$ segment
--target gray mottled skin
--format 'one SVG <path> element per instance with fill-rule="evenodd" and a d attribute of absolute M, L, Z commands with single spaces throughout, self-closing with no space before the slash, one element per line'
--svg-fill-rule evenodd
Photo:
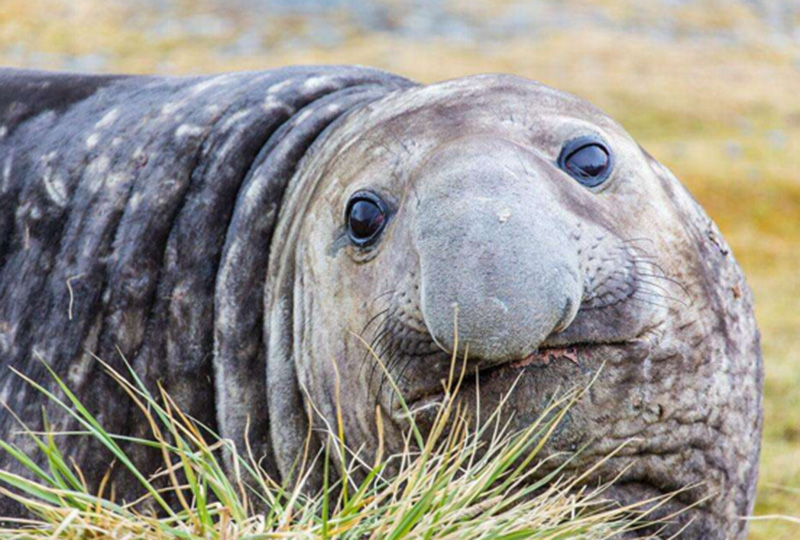
<path fill-rule="evenodd" d="M 628 442 L 589 482 L 621 477 L 610 493 L 621 502 L 632 502 L 693 485 L 660 510 L 663 516 L 710 497 L 675 519 L 667 530 L 705 538 L 743 538 L 755 491 L 761 422 L 761 357 L 750 292 L 719 230 L 669 171 L 648 155 L 613 121 L 582 100 L 523 79 L 499 75 L 473 77 L 427 86 L 364 68 L 312 67 L 195 78 L 93 77 L 0 71 L 0 351 L 2 362 L 46 381 L 37 353 L 62 374 L 113 431 L 142 435 L 148 431 L 86 351 L 121 367 L 118 347 L 150 385 L 159 380 L 187 411 L 241 445 L 249 418 L 249 436 L 270 472 L 288 481 L 310 427 L 336 424 L 335 380 L 340 379 L 344 430 L 348 445 L 370 458 L 377 449 L 375 409 L 382 411 L 387 451 L 400 450 L 408 419 L 360 340 L 373 344 L 422 426 L 428 426 L 449 369 L 457 317 L 460 347 L 469 348 L 469 377 L 461 396 L 469 410 L 491 411 L 519 378 L 506 409 L 518 429 L 530 423 L 556 392 L 597 379 L 547 447 L 560 460 L 583 447 L 573 466 L 583 468 Z M 555 166 L 563 144 L 584 134 L 603 138 L 616 158 L 612 177 L 598 188 L 586 188 Z M 379 194 L 391 209 L 388 225 L 378 242 L 365 250 L 347 242 L 344 213 L 349 197 L 361 189 Z M 40 422 L 42 398 L 4 369 L 0 374 L 1 396 L 33 426 Z M 68 449 L 77 461 L 101 475 L 104 456 L 78 439 Z M 15 422 L 0 412 L 0 434 L 9 439 Z M 156 467 L 157 457 L 139 451 L 142 466 Z M 50 410 L 51 423 L 66 426 L 66 419 Z M 317 409 L 310 426 L 306 410 L 311 401 Z M 573 346 L 572 362 L 557 350 Z"/>

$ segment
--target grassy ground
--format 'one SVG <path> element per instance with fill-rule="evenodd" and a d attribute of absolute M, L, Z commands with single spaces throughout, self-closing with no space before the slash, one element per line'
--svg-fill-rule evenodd
<path fill-rule="evenodd" d="M 114 371 L 108 371 L 134 401 L 152 429 L 152 437 L 138 442 L 155 448 L 163 458 L 162 472 L 150 478 L 134 469 L 115 434 L 109 434 L 54 373 L 64 396 L 60 398 L 29 381 L 49 398 L 49 405 L 69 411 L 83 434 L 98 441 L 113 454 L 119 467 L 124 467 L 138 479 L 143 497 L 127 505 L 116 500 L 104 479 L 98 495 L 85 486 L 83 473 L 59 449 L 60 436 L 27 432 L 47 459 L 47 466 L 37 468 L 19 448 L 0 440 L 0 446 L 26 466 L 34 481 L 0 470 L 0 497 L 11 497 L 32 511 L 32 518 L 20 521 L 24 528 L 0 528 L 0 537 L 9 540 L 113 538 L 208 540 L 303 539 L 439 539 L 446 540 L 513 539 L 616 538 L 626 532 L 642 534 L 642 527 L 662 528 L 670 515 L 657 522 L 651 513 L 671 500 L 673 493 L 621 507 L 605 499 L 606 485 L 582 487 L 593 468 L 603 466 L 604 458 L 576 477 L 559 467 L 534 482 L 531 477 L 544 461 L 538 454 L 584 391 L 576 388 L 550 403 L 540 418 L 518 433 L 510 433 L 502 420 L 502 405 L 478 426 L 468 422 L 454 403 L 464 368 L 451 370 L 447 394 L 429 433 L 425 436 L 412 425 L 405 449 L 397 455 L 376 457 L 375 463 L 365 463 L 342 444 L 335 432 L 329 430 L 323 456 L 305 453 L 297 464 L 301 472 L 293 492 L 285 489 L 264 474 L 256 460 L 246 451 L 218 439 L 179 411 L 167 394 L 151 395 L 137 378 L 130 382 Z M 323 469 L 323 488 L 318 495 L 304 496 L 307 464 L 322 458 L 329 464 L 336 453 L 342 466 Z M 227 475 L 220 459 L 225 452 L 235 464 L 233 476 Z"/>
<path fill-rule="evenodd" d="M 754 288 L 766 363 L 764 439 L 756 514 L 800 514 L 800 358 L 800 226 L 800 49 L 794 41 L 780 40 L 764 22 L 739 3 L 676 3 L 668 14 L 672 29 L 669 36 L 634 29 L 636 21 L 663 17 L 656 6 L 634 10 L 631 3 L 619 1 L 569 2 L 579 14 L 589 8 L 602 11 L 604 24 L 590 22 L 529 36 L 516 32 L 507 39 L 422 39 L 388 31 L 370 32 L 352 26 L 342 14 L 332 14 L 331 24 L 338 28 L 336 47 L 325 47 L 308 38 L 309 29 L 304 19 L 294 15 L 265 19 L 251 44 L 242 44 L 241 35 L 253 32 L 247 12 L 233 12 L 202 3 L 184 4 L 176 2 L 157 9 L 135 8 L 99 0 L 3 0 L 0 4 L 0 63 L 30 67 L 77 68 L 113 71 L 189 73 L 265 68 L 292 63 L 359 63 L 381 67 L 427 82 L 481 72 L 507 72 L 533 78 L 589 99 L 621 122 L 644 147 L 671 168 L 687 185 L 721 227 Z M 753 522 L 750 537 L 757 539 L 788 539 L 800 536 L 800 526 L 779 521 Z M 491 0 L 470 3 L 469 18 L 489 21 L 510 2 Z M 179 23 L 187 14 L 208 16 L 204 25 Z M 226 24 L 207 24 L 216 19 Z"/>

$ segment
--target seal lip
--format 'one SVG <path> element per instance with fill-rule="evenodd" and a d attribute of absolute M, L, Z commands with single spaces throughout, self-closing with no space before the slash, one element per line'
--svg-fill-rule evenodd
<path fill-rule="evenodd" d="M 563 171 L 583 185 L 587 187 L 593 188 L 601 185 L 610 177 L 614 170 L 615 164 L 614 154 L 609 150 L 609 146 L 604 139 L 595 134 L 581 136 L 568 140 L 562 148 L 557 161 L 557 166 Z M 582 148 L 590 145 L 596 145 L 602 147 L 608 158 L 608 165 L 603 173 L 595 177 L 576 177 L 567 167 L 567 160 L 576 152 Z"/>
<path fill-rule="evenodd" d="M 609 342 L 576 342 L 564 345 L 544 346 L 523 358 L 512 360 L 489 366 L 472 373 L 465 373 L 459 384 L 460 394 L 467 389 L 474 388 L 480 379 L 486 381 L 502 372 L 511 371 L 521 373 L 530 367 L 547 368 L 557 361 L 567 361 L 580 369 L 583 362 L 591 360 L 586 354 L 597 354 L 610 348 L 626 347 L 631 344 L 632 340 L 622 340 Z M 408 420 L 408 412 L 412 418 L 425 411 L 442 403 L 447 396 L 447 392 L 440 386 L 431 387 L 422 388 L 403 398 L 408 411 L 400 404 L 394 402 L 391 416 L 397 421 Z"/>

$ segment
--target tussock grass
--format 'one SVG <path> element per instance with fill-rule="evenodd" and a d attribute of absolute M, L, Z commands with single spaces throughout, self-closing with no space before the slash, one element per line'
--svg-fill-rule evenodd
<path fill-rule="evenodd" d="M 53 405 L 68 412 L 80 427 L 80 432 L 34 432 L 22 426 L 25 435 L 34 440 L 43 460 L 38 462 L 9 442 L 0 441 L 3 450 L 12 454 L 28 470 L 28 478 L 0 470 L 0 496 L 11 497 L 29 509 L 34 517 L 17 521 L 14 527 L 0 530 L 2 538 L 182 538 L 186 539 L 335 538 L 505 538 L 608 538 L 642 529 L 654 509 L 671 499 L 671 494 L 622 508 L 603 497 L 608 485 L 585 488 L 582 483 L 604 460 L 579 474 L 566 472 L 566 463 L 546 474 L 540 451 L 585 389 L 574 389 L 553 400 L 539 419 L 521 432 L 510 432 L 501 407 L 479 425 L 471 425 L 455 399 L 460 378 L 453 376 L 431 431 L 423 435 L 411 421 L 404 451 L 367 464 L 343 444 L 339 429 L 327 431 L 327 443 L 319 456 L 303 455 L 296 485 L 290 489 L 277 483 L 264 472 L 247 448 L 238 449 L 182 413 L 164 390 L 152 395 L 132 371 L 126 378 L 106 365 L 108 375 L 124 388 L 152 429 L 152 440 L 125 438 L 108 432 L 56 374 L 51 372 L 61 396 L 28 379 Z M 59 439 L 66 436 L 88 437 L 99 441 L 141 484 L 142 497 L 132 502 L 115 501 L 107 473 L 97 492 L 90 491 L 79 468 L 59 448 Z M 164 461 L 161 471 L 150 477 L 138 471 L 122 447 L 126 441 L 159 449 Z M 324 488 L 318 493 L 306 494 L 307 466 L 318 459 L 324 463 Z M 222 456 L 230 451 L 235 471 L 225 472 Z M 383 433 L 379 415 L 377 430 Z M 339 460 L 329 459 L 338 452 Z"/>

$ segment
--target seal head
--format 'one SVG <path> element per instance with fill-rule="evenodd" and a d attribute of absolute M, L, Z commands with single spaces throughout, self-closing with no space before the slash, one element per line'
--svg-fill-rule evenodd
<path fill-rule="evenodd" d="M 389 421 L 384 434 L 388 450 L 401 450 L 408 421 L 397 395 L 365 346 L 379 355 L 420 425 L 429 425 L 449 373 L 453 351 L 467 358 L 468 379 L 459 399 L 484 418 L 511 392 L 506 409 L 514 429 L 528 426 L 558 392 L 596 380 L 549 445 L 554 467 L 583 447 L 572 463 L 586 467 L 625 444 L 589 481 L 620 477 L 610 493 L 623 504 L 684 489 L 663 507 L 663 515 L 682 510 L 673 526 L 707 538 L 741 537 L 753 502 L 761 420 L 760 397 L 761 362 L 750 294 L 739 269 L 713 223 L 669 171 L 644 152 L 619 125 L 583 100 L 520 78 L 492 74 L 399 91 L 348 115 L 305 162 L 289 187 L 271 249 L 266 304 L 269 341 L 267 388 L 273 421 L 271 429 L 278 468 L 288 476 L 308 428 L 304 411 L 312 402 L 317 413 L 314 421 L 334 425 L 341 410 L 347 442 L 368 458 L 377 451 L 376 410 Z"/>

